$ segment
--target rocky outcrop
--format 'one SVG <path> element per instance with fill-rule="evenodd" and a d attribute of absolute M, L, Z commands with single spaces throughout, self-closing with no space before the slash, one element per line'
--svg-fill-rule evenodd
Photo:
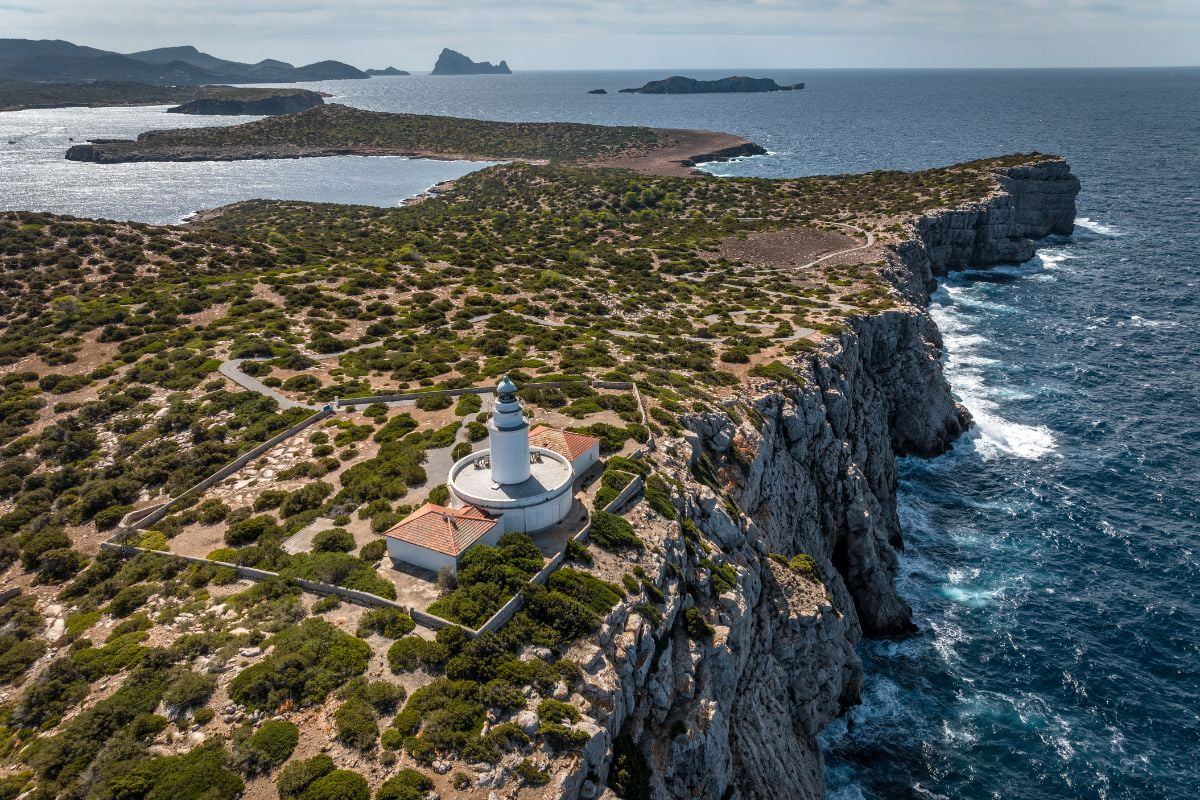
<path fill-rule="evenodd" d="M 432 75 L 467 75 L 490 74 L 512 74 L 505 60 L 501 60 L 496 66 L 488 62 L 475 62 L 461 53 L 448 49 L 442 50 L 432 71 Z"/>
<path fill-rule="evenodd" d="M 682 76 L 672 76 L 665 79 L 648 82 L 641 87 L 621 89 L 620 93 L 663 94 L 743 93 L 754 93 L 801 90 L 806 86 L 802 83 L 790 85 L 781 85 L 769 78 L 753 78 L 742 76 L 732 76 L 716 80 L 704 81 Z"/>
<path fill-rule="evenodd" d="M 1004 171 L 995 195 L 973 206 L 920 217 L 912 224 L 913 239 L 890 252 L 888 272 L 911 302 L 896 310 L 854 320 L 849 331 L 827 339 L 820 351 L 791 364 L 804 382 L 784 385 L 764 381 L 717 411 L 685 416 L 686 436 L 663 443 L 653 458 L 676 489 L 675 502 L 683 523 L 640 555 L 641 565 L 663 590 L 662 619 L 622 604 L 610 615 L 599 635 L 573 652 L 585 669 L 583 697 L 595 723 L 593 739 L 576 768 L 556 776 L 561 797 L 595 797 L 609 781 L 627 796 L 734 800 L 823 798 L 823 763 L 815 737 L 833 718 L 858 700 L 863 672 L 854 648 L 862 636 L 899 636 L 913 630 L 910 609 L 893 585 L 903 540 L 896 509 L 896 454 L 940 454 L 968 427 L 970 417 L 954 401 L 940 367 L 941 337 L 925 309 L 931 276 L 962 266 L 979 266 L 1025 256 L 1034 238 L 1071 230 L 1077 184 L 1064 161 L 1050 160 Z M 699 613 L 712 628 L 711 638 L 686 621 Z M 809 561 L 787 562 L 797 554 L 809 555 Z"/>
<path fill-rule="evenodd" d="M 194 100 L 167 109 L 168 113 L 176 113 L 202 115 L 247 115 L 274 116 L 302 111 L 324 104 L 322 96 L 315 92 L 302 91 L 249 100 L 207 98 Z"/>

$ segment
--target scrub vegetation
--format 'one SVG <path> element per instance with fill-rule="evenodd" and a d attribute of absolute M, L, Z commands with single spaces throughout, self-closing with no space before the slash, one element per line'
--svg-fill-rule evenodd
<path fill-rule="evenodd" d="M 899 306 L 873 249 L 799 268 L 729 258 L 724 247 L 766 234 L 850 225 L 886 244 L 902 237 L 904 220 L 923 210 L 977 200 L 997 188 L 991 169 L 1035 159 L 1027 155 L 920 172 L 778 180 L 654 177 L 623 170 L 518 163 L 493 167 L 460 179 L 452 190 L 400 209 L 262 201 L 237 204 L 190 228 L 90 221 L 29 212 L 0 215 L 0 572 L 23 592 L 0 604 L 0 790 L 40 798 L 231 798 L 275 786 L 283 799 L 404 798 L 475 791 L 470 763 L 499 764 L 520 786 L 537 787 L 591 738 L 578 652 L 622 604 L 654 625 L 663 620 L 668 591 L 687 591 L 697 599 L 681 626 L 681 640 L 703 643 L 723 635 L 704 610 L 738 582 L 738 570 L 676 510 L 677 485 L 640 462 L 612 456 L 595 492 L 612 498 L 638 473 L 647 481 L 624 515 L 594 513 L 590 548 L 576 543 L 543 588 L 527 582 L 547 561 L 529 537 L 517 533 L 473 550 L 432 610 L 455 624 L 430 634 L 405 613 L 306 597 L 293 579 L 320 580 L 389 597 L 396 593 L 378 566 L 385 548 L 348 532 L 387 529 L 442 477 L 426 474 L 428 453 L 487 436 L 479 401 L 437 395 L 420 409 L 379 406 L 321 421 L 294 438 L 296 463 L 274 472 L 255 466 L 262 483 L 191 498 L 138 536 L 137 544 L 166 551 L 189 535 L 209 541 L 216 560 L 281 573 L 253 584 L 226 567 L 186 563 L 163 552 L 128 556 L 98 548 L 128 512 L 172 496 L 313 413 L 237 387 L 217 370 L 228 358 L 262 359 L 242 365 L 289 398 L 315 404 L 346 396 L 480 385 L 508 372 L 520 384 L 570 377 L 636 382 L 649 409 L 646 420 L 631 395 L 578 383 L 523 391 L 527 402 L 601 438 L 604 453 L 682 430 L 681 417 L 713 408 L 752 381 L 803 384 L 808 352 L 861 317 Z M 688 578 L 650 571 L 666 529 L 678 533 L 703 569 Z M 501 629 L 472 638 L 459 625 L 476 628 L 518 592 L 524 605 Z M 282 543 L 320 517 L 335 520 L 309 552 L 289 553 Z M 636 794 L 639 766 L 619 741 L 614 783 Z M 821 576 L 810 558 L 792 555 L 786 567 L 815 584 Z M 537 139 L 526 140 L 566 157 L 579 142 Z M 620 128 L 588 147 L 627 147 Z M 318 717 L 330 727 L 307 742 Z"/>

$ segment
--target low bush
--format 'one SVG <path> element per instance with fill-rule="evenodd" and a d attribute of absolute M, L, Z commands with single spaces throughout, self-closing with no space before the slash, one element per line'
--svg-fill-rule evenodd
<path fill-rule="evenodd" d="M 411 617 L 398 609 L 386 607 L 369 609 L 361 618 L 356 632 L 358 636 L 363 637 L 372 633 L 376 633 L 392 639 L 398 639 L 413 631 L 415 627 L 415 623 Z"/>
<path fill-rule="evenodd" d="M 268 771 L 284 763 L 291 755 L 299 741 L 299 728 L 294 724 L 284 720 L 270 720 L 265 722 L 255 731 L 247 725 L 234 733 L 234 751 L 235 765 L 248 774 L 255 774 Z"/>
<path fill-rule="evenodd" d="M 300 800 L 370 800 L 370 791 L 368 783 L 361 775 L 349 770 L 335 770 L 312 782 L 300 795 Z"/>
<path fill-rule="evenodd" d="M 334 718 L 338 739 L 348 746 L 363 750 L 373 749 L 379 734 L 375 711 L 371 705 L 359 697 L 352 697 L 341 705 L 334 714 Z"/>
<path fill-rule="evenodd" d="M 434 783 L 429 777 L 413 769 L 402 769 L 383 783 L 376 792 L 375 800 L 422 800 L 434 787 Z"/>
<path fill-rule="evenodd" d="M 335 768 L 335 764 L 329 755 L 323 753 L 306 760 L 294 761 L 286 765 L 280 773 L 276 783 L 276 787 L 282 800 L 295 800 L 316 780 L 333 772 Z"/>
<path fill-rule="evenodd" d="M 593 513 L 589 536 L 600 547 L 611 550 L 622 548 L 643 548 L 643 543 L 635 533 L 631 524 L 620 516 L 605 511 L 597 511 Z"/>
<path fill-rule="evenodd" d="M 336 552 L 347 553 L 354 549 L 356 545 L 353 535 L 343 528 L 337 527 L 317 532 L 312 541 L 312 551 L 317 552 Z"/>

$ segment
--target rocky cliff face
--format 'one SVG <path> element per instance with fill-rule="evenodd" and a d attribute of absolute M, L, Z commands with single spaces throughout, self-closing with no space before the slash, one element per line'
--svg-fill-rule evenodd
<path fill-rule="evenodd" d="M 586 670 L 584 695 L 593 709 L 595 736 L 575 770 L 557 777 L 560 797 L 607 797 L 613 785 L 626 797 L 685 798 L 823 798 L 823 763 L 814 736 L 845 708 L 857 702 L 863 673 L 854 647 L 862 636 L 901 635 L 913 630 L 910 609 L 893 586 L 902 536 L 896 511 L 896 454 L 940 454 L 967 427 L 970 417 L 953 400 L 940 368 L 941 339 L 925 308 L 933 277 L 951 269 L 1028 258 L 1035 238 L 1071 231 L 1078 183 L 1062 160 L 1010 170 L 1001 177 L 1002 192 L 973 206 L 922 217 L 912 225 L 913 239 L 893 251 L 887 272 L 912 305 L 855 322 L 852 330 L 827 341 L 820 352 L 793 365 L 806 378 L 802 386 L 765 383 L 719 412 L 687 417 L 687 437 L 664 443 L 655 457 L 681 494 L 676 503 L 684 523 L 649 546 L 642 565 L 666 595 L 666 611 L 660 621 L 622 604 L 610 616 L 600 635 L 575 653 Z M 696 634 L 696 612 L 714 629 L 711 638 Z M 811 560 L 786 563 L 799 553 Z"/>

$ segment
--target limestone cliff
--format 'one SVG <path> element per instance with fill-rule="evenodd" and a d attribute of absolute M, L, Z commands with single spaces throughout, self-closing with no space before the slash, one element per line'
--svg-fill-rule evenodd
<path fill-rule="evenodd" d="M 624 797 L 687 798 L 823 798 L 823 764 L 814 736 L 847 706 L 857 702 L 863 673 L 854 647 L 862 636 L 902 635 L 913 629 L 910 609 L 893 586 L 902 536 L 896 510 L 896 454 L 940 454 L 966 429 L 970 417 L 954 401 L 940 367 L 941 339 L 925 308 L 934 277 L 956 268 L 1025 259 L 1033 253 L 1033 239 L 1072 230 L 1078 183 L 1062 160 L 1006 170 L 994 195 L 972 206 L 928 215 L 912 222 L 912 238 L 889 253 L 888 275 L 908 302 L 897 310 L 855 320 L 850 331 L 828 339 L 820 351 L 793 364 L 804 385 L 762 383 L 718 412 L 688 416 L 686 438 L 664 441 L 654 458 L 675 484 L 680 519 L 640 557 L 642 567 L 665 593 L 664 615 L 619 605 L 598 636 L 573 653 L 585 667 L 584 697 L 595 721 L 593 740 L 574 770 L 557 775 L 556 792 L 561 797 L 597 797 L 619 787 Z M 710 637 L 696 622 L 697 611 L 713 630 Z M 800 553 L 813 561 L 787 562 Z"/>

